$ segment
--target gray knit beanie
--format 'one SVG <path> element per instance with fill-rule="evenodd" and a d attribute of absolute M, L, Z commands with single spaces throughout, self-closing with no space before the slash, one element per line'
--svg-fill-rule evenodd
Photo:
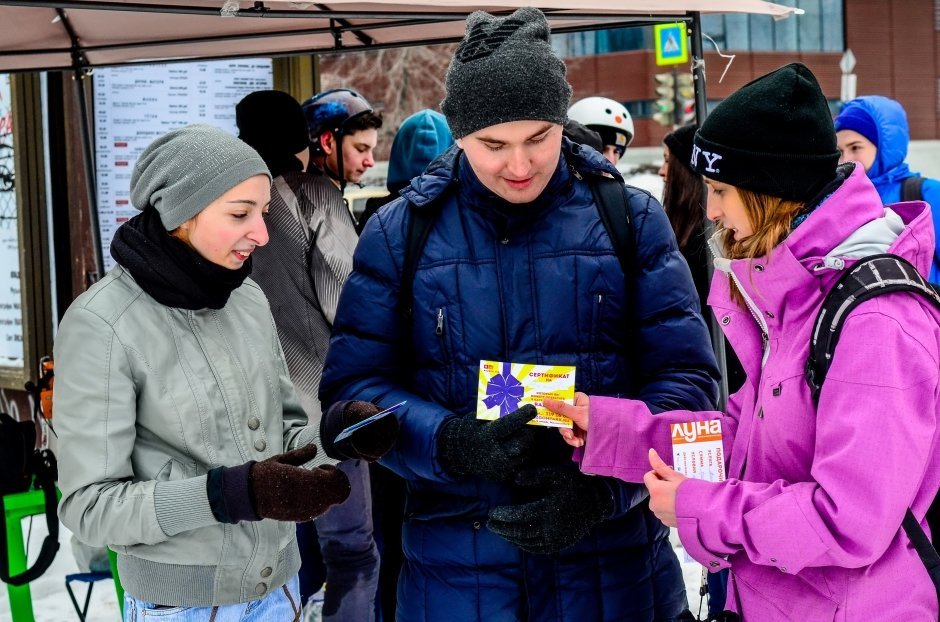
<path fill-rule="evenodd" d="M 446 95 L 440 106 L 455 137 L 460 138 L 489 126 L 519 120 L 543 120 L 561 125 L 566 122 L 568 105 L 572 90 L 566 79 L 566 67 L 551 47 L 549 26 L 544 14 L 536 8 L 522 7 L 507 17 L 497 17 L 481 11 L 472 13 L 466 20 L 466 34 L 455 52 L 446 76 Z"/>
<path fill-rule="evenodd" d="M 218 128 L 206 125 L 190 125 L 170 132 L 156 139 L 142 152 L 135 166 L 131 180 L 131 201 L 137 209 L 142 210 L 150 205 L 157 209 L 165 229 L 171 231 L 200 212 L 234 186 L 256 175 L 271 175 L 265 163 L 255 150 L 238 138 Z"/>

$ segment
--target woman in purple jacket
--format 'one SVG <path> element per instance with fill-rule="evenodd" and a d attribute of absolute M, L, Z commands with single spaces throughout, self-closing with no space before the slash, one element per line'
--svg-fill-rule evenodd
<path fill-rule="evenodd" d="M 919 297 L 902 293 L 881 296 L 863 303 L 848 317 L 817 405 L 803 376 L 812 327 L 824 297 L 842 273 L 862 257 L 887 252 L 906 257 L 925 275 L 931 264 L 935 238 L 929 208 L 921 201 L 884 206 L 862 168 L 850 163 L 837 167 L 838 153 L 827 103 L 811 71 L 793 63 L 747 84 L 719 105 L 697 133 L 691 161 L 709 187 L 707 214 L 720 228 L 711 241 L 716 267 L 709 302 L 749 377 L 722 412 L 672 411 L 653 416 L 642 402 L 578 394 L 574 407 L 556 401 L 545 404 L 576 421 L 575 429 L 562 431 L 569 444 L 581 447 L 581 471 L 647 484 L 651 509 L 666 524 L 676 528 L 687 551 L 712 571 L 730 567 L 729 606 L 748 622 L 786 620 L 937 620 L 938 606 L 934 585 L 900 525 L 908 507 L 926 529 L 924 515 L 940 485 L 940 456 L 937 452 L 940 337 L 937 312 Z M 727 479 L 719 483 L 685 478 L 662 461 L 672 462 L 669 423 L 715 420 L 721 419 Z"/>

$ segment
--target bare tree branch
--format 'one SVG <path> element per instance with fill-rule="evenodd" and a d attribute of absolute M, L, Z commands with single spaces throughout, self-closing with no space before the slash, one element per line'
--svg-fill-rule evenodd
<path fill-rule="evenodd" d="M 379 137 L 377 155 L 378 159 L 386 159 L 394 136 L 403 120 L 413 113 L 425 108 L 440 110 L 439 105 L 444 96 L 444 80 L 446 71 L 456 44 L 443 45 L 409 47 L 337 54 L 321 57 L 321 86 L 323 90 L 342 87 L 355 89 L 368 99 L 376 109 L 382 112 L 384 121 Z"/>

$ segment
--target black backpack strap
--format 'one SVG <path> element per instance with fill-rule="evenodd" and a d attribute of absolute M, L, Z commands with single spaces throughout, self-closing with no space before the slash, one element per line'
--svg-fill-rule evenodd
<path fill-rule="evenodd" d="M 40 487 L 43 493 L 48 534 L 44 539 L 38 556 L 33 565 L 15 576 L 10 576 L 10 572 L 7 552 L 8 546 L 5 525 L 0 530 L 0 580 L 14 586 L 22 586 L 41 576 L 51 565 L 59 549 L 59 522 L 57 512 L 57 496 L 55 484 L 57 477 L 57 463 L 53 454 L 49 449 L 34 452 L 32 469 L 35 474 L 35 484 Z M 4 513 L 3 497 L 0 495 L 0 513 Z"/>
<path fill-rule="evenodd" d="M 915 267 L 897 255 L 883 254 L 864 258 L 843 275 L 826 297 L 816 319 L 811 337 L 810 352 L 804 371 L 806 380 L 810 387 L 814 402 L 818 402 L 820 391 L 831 363 L 833 354 L 846 318 L 856 306 L 873 297 L 894 292 L 907 291 L 919 295 L 940 309 L 940 295 L 918 272 Z"/>
<path fill-rule="evenodd" d="M 902 522 L 902 527 L 909 538 L 913 546 L 927 570 L 940 596 L 940 556 L 929 540 L 910 509 L 908 509 Z"/>
<path fill-rule="evenodd" d="M 401 275 L 398 308 L 403 317 L 410 319 L 413 314 L 413 288 L 418 263 L 431 230 L 439 214 L 441 202 L 439 197 L 431 203 L 424 206 L 418 207 L 409 202 L 404 206 L 408 211 L 407 235 Z"/>
<path fill-rule="evenodd" d="M 919 176 L 905 178 L 902 183 L 901 196 L 901 202 L 916 201 L 924 200 L 923 199 L 922 187 L 924 182 L 924 178 Z"/>
<path fill-rule="evenodd" d="M 603 224 L 611 239 L 627 283 L 631 282 L 635 266 L 635 256 L 636 248 L 632 218 L 627 203 L 626 189 L 623 183 L 617 179 L 592 175 L 588 181 Z"/>

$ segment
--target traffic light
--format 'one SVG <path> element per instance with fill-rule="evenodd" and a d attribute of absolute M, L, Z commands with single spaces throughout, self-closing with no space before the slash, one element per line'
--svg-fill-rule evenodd
<path fill-rule="evenodd" d="M 689 100 L 684 104 L 682 108 L 682 112 L 681 125 L 685 125 L 692 122 L 696 120 L 695 108 L 695 104 L 694 100 Z"/>
<path fill-rule="evenodd" d="M 662 125 L 671 127 L 674 123 L 676 100 L 676 93 L 675 89 L 677 73 L 672 73 L 660 73 L 654 75 L 654 79 L 657 83 L 655 90 L 658 96 L 654 104 L 654 110 L 653 119 Z"/>
<path fill-rule="evenodd" d="M 674 69 L 674 72 L 655 74 L 654 78 L 657 84 L 655 90 L 658 96 L 654 103 L 654 110 L 653 119 L 664 126 L 670 127 L 684 124 L 694 119 L 694 95 L 693 76 L 689 73 L 680 73 Z"/>
<path fill-rule="evenodd" d="M 677 75 L 676 98 L 676 125 L 683 125 L 695 120 L 695 98 L 693 77 L 691 73 L 682 73 Z"/>

